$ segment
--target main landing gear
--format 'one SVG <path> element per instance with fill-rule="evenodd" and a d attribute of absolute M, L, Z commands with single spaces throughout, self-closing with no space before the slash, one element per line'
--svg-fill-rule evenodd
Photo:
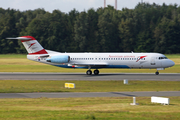
<path fill-rule="evenodd" d="M 87 70 L 86 74 L 88 75 L 92 75 L 92 71 L 91 70 Z M 94 75 L 98 75 L 99 74 L 99 70 L 95 69 L 97 70 L 94 70 Z"/>

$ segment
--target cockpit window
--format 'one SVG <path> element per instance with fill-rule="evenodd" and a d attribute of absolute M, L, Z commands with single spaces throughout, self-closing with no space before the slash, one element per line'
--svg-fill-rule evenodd
<path fill-rule="evenodd" d="M 159 57 L 159 59 L 169 59 L 166 57 Z"/>

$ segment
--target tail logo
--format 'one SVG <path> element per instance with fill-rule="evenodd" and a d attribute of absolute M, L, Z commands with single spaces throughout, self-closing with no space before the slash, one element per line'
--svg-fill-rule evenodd
<path fill-rule="evenodd" d="M 37 43 L 31 43 L 28 48 L 29 49 L 30 48 L 35 44 Z"/>

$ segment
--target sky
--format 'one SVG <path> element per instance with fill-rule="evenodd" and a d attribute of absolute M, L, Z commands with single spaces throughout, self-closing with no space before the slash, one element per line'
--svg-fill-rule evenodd
<path fill-rule="evenodd" d="M 90 8 L 94 8 L 95 10 L 100 7 L 104 7 L 104 0 L 0 0 L 0 8 L 4 8 L 5 9 L 9 8 L 18 10 L 22 11 L 29 10 L 33 10 L 39 8 L 43 8 L 47 11 L 51 12 L 56 9 L 61 10 L 59 11 L 67 13 L 69 12 L 74 9 L 74 8 L 80 12 L 89 10 Z M 117 9 L 119 10 L 123 10 L 121 9 L 127 7 L 125 8 L 133 9 L 138 3 L 142 1 L 142 0 L 116 0 L 118 1 Z M 177 3 L 176 4 L 180 5 L 180 0 L 143 0 L 143 1 L 143 2 L 147 2 L 151 4 L 154 3 L 161 5 L 164 3 L 168 5 Z M 115 2 L 115 0 L 106 0 L 106 5 L 110 5 L 114 6 Z"/>

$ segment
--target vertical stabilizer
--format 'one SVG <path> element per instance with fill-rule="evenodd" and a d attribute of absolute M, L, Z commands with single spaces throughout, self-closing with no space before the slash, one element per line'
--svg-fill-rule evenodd
<path fill-rule="evenodd" d="M 16 39 L 21 40 L 21 41 L 29 54 L 29 55 L 44 54 L 48 54 L 46 51 L 39 43 L 34 37 L 30 36 L 21 36 L 23 37 L 11 38 L 6 38 L 9 39 Z"/>

